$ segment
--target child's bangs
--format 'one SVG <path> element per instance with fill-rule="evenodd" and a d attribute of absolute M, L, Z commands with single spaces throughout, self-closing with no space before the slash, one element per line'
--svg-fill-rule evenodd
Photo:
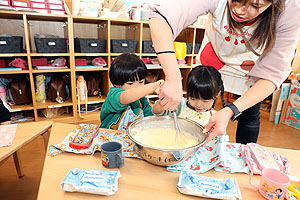
<path fill-rule="evenodd" d="M 146 75 L 146 70 L 144 68 L 140 67 L 136 68 L 132 73 L 129 74 L 129 81 L 137 81 L 145 79 Z"/>

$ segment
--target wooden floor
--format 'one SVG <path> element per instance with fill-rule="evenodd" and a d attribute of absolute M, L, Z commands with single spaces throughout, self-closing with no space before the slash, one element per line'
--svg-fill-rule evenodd
<path fill-rule="evenodd" d="M 32 142 L 28 144 L 20 150 L 21 160 L 23 164 L 25 176 L 20 179 L 17 176 L 14 166 L 12 158 L 8 159 L 0 168 L 0 200 L 33 200 L 37 198 L 39 183 L 43 167 L 45 153 L 43 144 L 44 145 L 42 137 L 40 137 Z M 269 112 L 262 112 L 261 117 L 261 128 L 258 143 L 265 146 L 278 147 L 282 148 L 295 149 L 300 150 L 300 131 L 282 124 L 276 125 L 272 122 L 268 122 L 269 116 Z M 228 127 L 227 132 L 230 137 L 230 141 L 234 142 L 235 138 L 234 133 L 235 133 L 236 123 L 230 123 Z M 58 169 L 61 166 L 57 166 Z"/>

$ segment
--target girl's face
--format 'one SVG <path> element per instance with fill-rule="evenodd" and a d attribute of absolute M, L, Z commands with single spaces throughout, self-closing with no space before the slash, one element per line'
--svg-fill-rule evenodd
<path fill-rule="evenodd" d="M 144 80 L 133 81 L 129 81 L 124 84 L 124 85 L 118 87 L 125 90 L 137 87 L 145 84 L 145 80 L 143 79 Z"/>
<path fill-rule="evenodd" d="M 191 106 L 198 112 L 204 112 L 212 108 L 214 101 L 214 99 L 205 100 L 201 99 L 197 99 L 192 97 L 188 97 L 188 99 L 190 106 Z"/>
<path fill-rule="evenodd" d="M 247 0 L 239 2 L 232 2 L 232 0 L 228 0 L 228 2 L 230 13 L 234 21 L 241 23 L 242 22 L 248 22 L 248 23 L 256 19 L 257 15 L 258 16 L 266 10 L 271 4 L 272 3 L 265 0 Z"/>

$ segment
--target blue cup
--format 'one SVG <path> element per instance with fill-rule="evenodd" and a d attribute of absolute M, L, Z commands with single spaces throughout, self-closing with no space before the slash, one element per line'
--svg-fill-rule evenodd
<path fill-rule="evenodd" d="M 120 168 L 121 166 L 124 162 L 124 160 L 122 152 L 122 146 L 120 143 L 116 142 L 107 142 L 101 145 L 101 155 L 102 165 L 107 168 Z"/>

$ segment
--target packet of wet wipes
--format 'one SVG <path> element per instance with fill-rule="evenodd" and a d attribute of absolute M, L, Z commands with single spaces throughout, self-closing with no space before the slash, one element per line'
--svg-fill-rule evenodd
<path fill-rule="evenodd" d="M 242 197 L 238 186 L 236 181 L 235 180 L 231 178 L 225 179 L 218 179 L 214 178 L 195 175 L 191 173 L 183 171 L 180 175 L 179 180 L 177 187 L 181 193 L 185 194 L 198 196 L 202 197 L 219 199 L 234 200 L 238 200 L 242 199 Z"/>
<path fill-rule="evenodd" d="M 72 192 L 80 192 L 96 194 L 105 195 L 111 195 L 115 193 L 118 189 L 118 179 L 121 175 L 120 176 L 120 171 L 115 171 L 93 170 L 83 170 L 76 168 L 74 168 L 68 173 L 64 179 L 61 184 L 61 189 L 65 191 Z"/>

